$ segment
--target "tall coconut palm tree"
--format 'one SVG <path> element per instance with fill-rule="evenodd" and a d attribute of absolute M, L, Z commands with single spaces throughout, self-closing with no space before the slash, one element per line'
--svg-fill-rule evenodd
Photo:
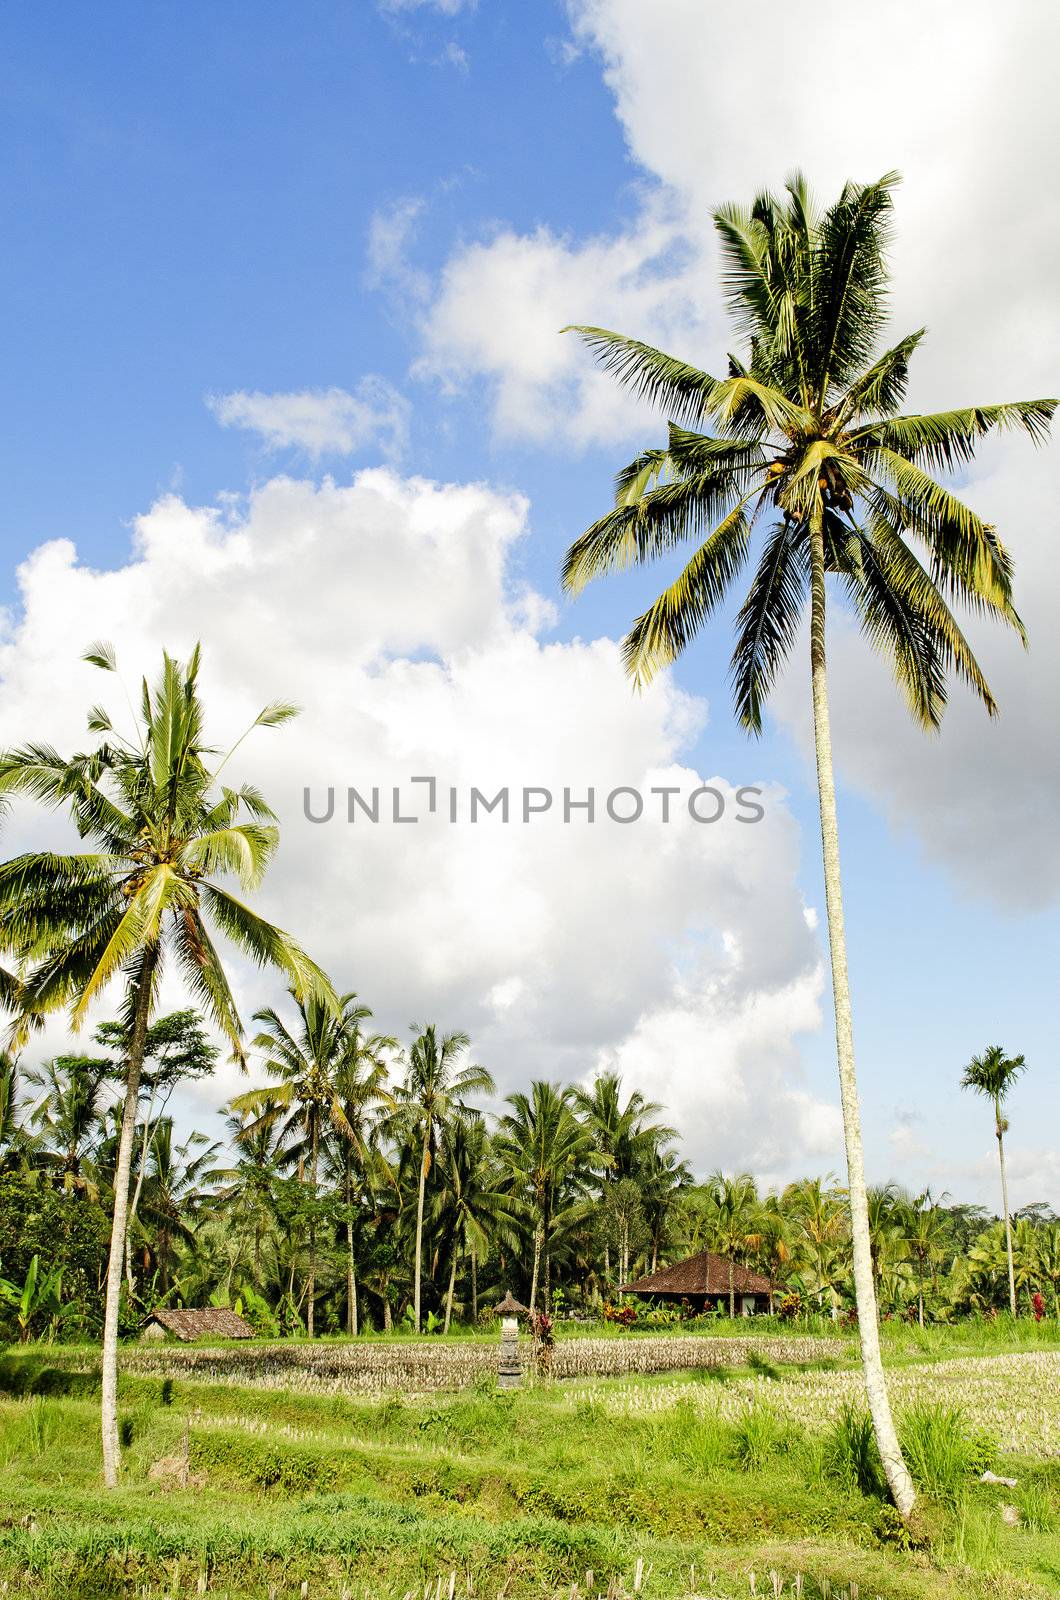
<path fill-rule="evenodd" d="M 759 732 L 765 698 L 796 641 L 808 597 L 810 670 L 825 889 L 863 1367 L 873 1423 L 892 1496 L 904 1516 L 916 1498 L 893 1425 L 881 1359 L 871 1266 L 841 885 L 827 678 L 826 599 L 829 584 L 847 596 L 870 643 L 888 656 L 914 717 L 927 729 L 939 726 L 949 670 L 965 681 L 993 714 L 996 703 L 948 602 L 954 598 L 1023 632 L 1012 601 L 1010 558 L 994 530 L 930 474 L 966 465 L 987 433 L 1014 427 L 1043 440 L 1057 402 L 1053 399 L 975 407 L 930 415 L 899 414 L 920 329 L 877 354 L 886 314 L 886 243 L 896 174 L 873 183 L 847 184 L 834 204 L 819 215 L 801 176 L 790 180 L 784 199 L 762 194 L 749 209 L 728 205 L 714 214 L 724 260 L 724 284 L 738 334 L 748 345 L 721 379 L 632 338 L 602 328 L 577 328 L 608 371 L 671 418 L 667 446 L 644 451 L 618 475 L 614 507 L 577 539 L 566 556 L 562 581 L 572 595 L 598 575 L 669 555 L 686 539 L 696 546 L 683 571 L 634 623 L 625 642 L 626 667 L 639 684 L 676 659 L 715 612 L 750 558 L 758 523 L 767 524 L 749 589 L 737 616 L 732 672 L 737 714 L 748 731 Z"/>
<path fill-rule="evenodd" d="M 1000 1167 L 1008 1272 L 1010 1309 L 1013 1316 L 1017 1315 L 1017 1306 L 1011 1223 L 1004 1149 L 1004 1135 L 1010 1125 L 1003 1114 L 1002 1107 L 1015 1081 L 1026 1069 L 1024 1056 L 1007 1057 L 1000 1045 L 994 1045 L 970 1061 L 961 1078 L 961 1086 L 987 1098 L 992 1104 Z"/>
<path fill-rule="evenodd" d="M 439 1037 L 436 1025 L 412 1025 L 413 1038 L 403 1083 L 395 1092 L 399 1117 L 417 1146 L 418 1160 L 413 1302 L 415 1332 L 421 1332 L 423 1225 L 427 1179 L 442 1130 L 452 1114 L 466 1109 L 467 1098 L 476 1093 L 492 1094 L 496 1087 L 486 1068 L 465 1062 L 470 1043 L 469 1035 L 458 1031 Z"/>
<path fill-rule="evenodd" d="M 639 1176 L 638 1168 L 676 1135 L 675 1130 L 651 1120 L 663 1110 L 659 1104 L 647 1100 L 640 1091 L 634 1089 L 622 1105 L 620 1074 L 613 1072 L 601 1072 L 588 1088 L 576 1086 L 569 1091 L 570 1103 L 587 1128 L 601 1162 L 604 1185 Z M 610 1280 L 610 1242 L 605 1233 L 604 1256 L 604 1281 Z"/>
<path fill-rule="evenodd" d="M 299 1014 L 299 1026 L 294 1033 L 272 1007 L 254 1013 L 261 1027 L 253 1042 L 255 1048 L 263 1053 L 263 1070 L 277 1081 L 234 1098 L 230 1105 L 236 1113 L 257 1113 L 258 1122 L 280 1120 L 280 1136 L 291 1164 L 297 1164 L 299 1175 L 308 1185 L 310 1200 L 308 1235 L 309 1256 L 306 1280 L 306 1332 L 314 1338 L 317 1258 L 317 1209 L 319 1201 L 319 1169 L 322 1144 L 329 1131 L 348 1141 L 356 1136 L 343 1105 L 344 1090 L 350 1087 L 348 1075 L 343 1083 L 339 1076 L 357 1042 L 356 1029 L 371 1013 L 352 993 L 342 996 L 337 1008 L 323 996 L 292 994 Z"/>
<path fill-rule="evenodd" d="M 70 814 L 81 837 L 95 842 L 95 853 L 30 852 L 0 866 L 0 949 L 13 952 L 25 969 L 21 982 L 21 1033 L 48 1012 L 67 1005 L 75 1029 L 112 980 L 124 985 L 123 1021 L 128 1031 L 105 1306 L 101 1381 L 104 1476 L 107 1487 L 117 1486 L 120 1463 L 117 1405 L 118 1318 L 133 1142 L 147 1034 L 164 962 L 170 958 L 193 994 L 242 1059 L 242 1025 L 210 924 L 255 963 L 280 968 L 300 992 L 331 993 L 325 976 L 291 937 L 257 915 L 218 880 L 235 876 L 246 890 L 257 887 L 279 843 L 274 815 L 256 789 L 217 783 L 213 752 L 206 742 L 199 684 L 200 649 L 197 645 L 185 666 L 165 654 L 156 687 L 142 686 L 139 724 L 130 740 L 119 735 L 100 706 L 89 713 L 89 731 L 104 738 L 93 750 L 66 758 L 47 745 L 30 745 L 0 754 L 0 798 L 22 794 Z M 253 727 L 276 727 L 293 715 L 293 707 L 275 703 L 258 714 Z M 97 645 L 85 658 L 109 673 L 117 669 L 111 648 Z"/>

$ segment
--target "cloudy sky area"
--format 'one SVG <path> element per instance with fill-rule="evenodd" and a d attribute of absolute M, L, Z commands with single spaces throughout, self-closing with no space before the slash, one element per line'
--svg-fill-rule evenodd
<path fill-rule="evenodd" d="M 804 168 L 820 192 L 898 167 L 894 331 L 929 325 L 910 396 L 915 409 L 1056 393 L 1060 225 L 1041 183 L 1056 157 L 1060 116 L 1051 80 L 1060 16 L 1034 2 L 891 5 L 885 24 L 860 8 L 822 3 L 816 23 L 771 0 L 742 15 L 691 0 L 380 4 L 283 6 L 151 12 L 117 1 L 100 17 L 50 3 L 9 13 L 3 28 L 5 393 L 0 740 L 82 741 L 84 711 L 109 685 L 77 658 L 94 637 L 113 638 L 129 682 L 169 649 L 206 645 L 205 689 L 219 742 L 236 735 L 263 700 L 289 695 L 305 707 L 297 724 L 243 745 L 240 759 L 281 811 L 285 840 L 261 901 L 398 1033 L 416 1018 L 465 1027 L 505 1090 L 535 1075 L 573 1081 L 609 1064 L 669 1107 L 697 1167 L 750 1167 L 770 1181 L 841 1166 L 823 951 L 806 676 L 798 662 L 779 687 L 764 739 L 751 745 L 732 724 L 726 688 L 727 618 L 670 677 L 635 699 L 622 676 L 616 642 L 653 582 L 635 574 L 567 603 L 555 579 L 564 544 L 606 505 L 612 471 L 662 426 L 598 374 L 560 327 L 573 320 L 617 326 L 717 368 L 728 346 L 709 211 Z M 961 488 L 997 522 L 1015 557 L 1030 655 L 988 630 L 975 632 L 1004 716 L 993 725 L 958 691 L 939 740 L 909 727 L 886 670 L 834 612 L 833 673 L 848 917 L 870 1174 L 994 1203 L 994 1156 L 985 1111 L 955 1089 L 968 1056 L 998 1040 L 1031 1064 L 1012 1106 L 1011 1163 L 1016 1200 L 1060 1199 L 1054 1004 L 1060 859 L 1055 845 L 1060 583 L 1053 553 L 1060 455 L 1013 440 L 988 451 Z M 456 789 L 717 787 L 729 803 L 720 823 L 572 821 L 345 823 L 340 792 L 430 774 Z M 316 827 L 302 817 L 302 787 L 340 789 L 338 818 Z M 55 837 L 54 824 L 17 812 L 6 848 Z M 735 823 L 734 789 L 761 785 L 765 820 Z M 235 1087 L 226 1071 L 182 1110 L 201 1119 Z M 276 998 L 274 982 L 238 971 L 244 1010 Z"/>

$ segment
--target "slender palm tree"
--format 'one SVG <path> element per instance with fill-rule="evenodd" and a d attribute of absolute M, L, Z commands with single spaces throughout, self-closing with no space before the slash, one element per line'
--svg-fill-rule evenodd
<path fill-rule="evenodd" d="M 339 1136 L 328 1140 L 326 1153 L 334 1176 L 338 1179 L 343 1205 L 342 1222 L 346 1252 L 347 1331 L 352 1338 L 359 1333 L 358 1291 L 355 1249 L 355 1209 L 372 1196 L 378 1186 L 391 1180 L 390 1169 L 379 1147 L 380 1117 L 396 1105 L 388 1087 L 388 1056 L 399 1049 L 396 1038 L 379 1034 L 365 1035 L 360 1024 L 372 1014 L 367 1007 L 357 1007 L 348 1030 L 335 1081 L 345 1125 Z"/>
<path fill-rule="evenodd" d="M 444 1128 L 439 1153 L 440 1183 L 436 1198 L 437 1216 L 450 1251 L 450 1270 L 445 1302 L 443 1333 L 448 1333 L 452 1319 L 456 1277 L 461 1260 L 469 1257 L 471 1266 L 472 1321 L 477 1320 L 477 1269 L 497 1242 L 511 1242 L 514 1238 L 518 1220 L 509 1197 L 498 1184 L 498 1168 L 492 1154 L 484 1118 L 475 1113 L 451 1118 Z"/>
<path fill-rule="evenodd" d="M 603 1167 L 604 1185 L 639 1176 L 638 1168 L 677 1135 L 674 1129 L 650 1120 L 663 1110 L 659 1104 L 647 1100 L 639 1090 L 633 1090 L 623 1106 L 621 1076 L 615 1072 L 603 1072 L 596 1077 L 589 1088 L 574 1086 L 569 1093 L 570 1103 L 587 1128 Z M 610 1239 L 605 1232 L 604 1253 L 604 1282 L 610 1279 Z"/>
<path fill-rule="evenodd" d="M 1004 1135 L 1010 1126 L 1001 1109 L 1015 1081 L 1026 1069 L 1024 1056 L 1007 1057 L 1001 1046 L 995 1045 L 972 1059 L 961 1077 L 961 1087 L 972 1090 L 988 1099 L 993 1108 L 1000 1169 L 1008 1271 L 1010 1311 L 1014 1317 L 1017 1313 L 1017 1303 L 1010 1214 L 1004 1148 Z"/>
<path fill-rule="evenodd" d="M 916 1265 L 918 1321 L 923 1328 L 925 1320 L 924 1289 L 927 1277 L 934 1274 L 938 1265 L 945 1257 L 947 1245 L 951 1244 L 951 1233 L 948 1221 L 940 1203 L 928 1189 L 916 1197 L 902 1211 L 908 1249 Z"/>
<path fill-rule="evenodd" d="M 260 1122 L 281 1119 L 280 1137 L 289 1159 L 308 1186 L 310 1201 L 308 1232 L 309 1257 L 306 1278 L 306 1332 L 314 1338 L 317 1265 L 317 1211 L 320 1199 L 319 1174 L 322 1144 L 330 1131 L 351 1142 L 357 1136 L 344 1110 L 344 1088 L 350 1088 L 349 1079 L 340 1083 L 340 1074 L 356 1041 L 356 1030 L 370 1014 L 353 993 L 342 996 L 337 1008 L 324 997 L 312 993 L 300 998 L 292 992 L 299 1015 L 299 1027 L 293 1033 L 273 1007 L 254 1013 L 261 1027 L 253 1046 L 263 1053 L 263 1070 L 277 1081 L 233 1098 L 231 1106 L 236 1113 L 256 1113 Z"/>
<path fill-rule="evenodd" d="M 727 1257 L 728 1277 L 729 1317 L 735 1317 L 734 1257 L 742 1256 L 757 1249 L 762 1236 L 759 1220 L 759 1202 L 756 1184 L 751 1174 L 741 1173 L 730 1179 L 719 1171 L 708 1177 L 706 1186 L 714 1208 L 714 1232 L 719 1250 Z"/>
<path fill-rule="evenodd" d="M 944 712 L 948 671 L 967 682 L 992 714 L 997 705 L 948 602 L 954 598 L 1024 633 L 1012 601 L 1012 562 L 994 530 L 930 474 L 965 465 L 989 432 L 1015 427 L 1044 440 L 1057 401 L 1047 399 L 921 415 L 900 415 L 910 358 L 925 333 L 919 329 L 877 355 L 886 313 L 886 244 L 896 174 L 866 185 L 847 183 L 834 205 L 819 215 L 800 175 L 789 182 L 785 199 L 762 194 L 749 209 L 730 205 L 716 212 L 729 305 L 747 349 L 720 379 L 634 339 L 596 327 L 577 328 L 608 371 L 671 418 L 667 445 L 640 454 L 617 478 L 615 507 L 590 527 L 568 550 L 562 580 L 571 594 L 600 574 L 665 557 L 690 538 L 696 547 L 682 572 L 634 623 L 625 642 L 626 667 L 639 684 L 677 658 L 719 606 L 749 559 L 759 521 L 767 525 L 749 590 L 737 616 L 732 672 L 737 714 L 748 731 L 759 732 L 765 698 L 795 643 L 808 596 L 810 669 L 825 890 L 863 1366 L 873 1423 L 892 1496 L 904 1516 L 916 1497 L 896 1439 L 882 1365 L 871 1265 L 841 886 L 826 663 L 826 596 L 829 583 L 847 596 L 870 643 L 890 657 L 900 689 L 920 724 L 934 730 Z"/>
<path fill-rule="evenodd" d="M 279 843 L 274 815 L 256 789 L 218 784 L 213 752 L 205 741 L 199 682 L 200 649 L 196 646 L 186 666 L 166 655 L 155 690 L 143 683 L 139 723 L 131 739 L 120 736 L 100 706 L 89 713 L 89 731 L 104 738 L 93 750 L 67 758 L 45 745 L 30 745 L 0 754 L 0 797 L 22 794 L 70 814 L 80 835 L 96 844 L 95 853 L 31 852 L 0 865 L 0 949 L 13 953 L 22 965 L 19 1036 L 48 1012 L 67 1006 L 76 1029 L 94 1002 L 114 979 L 125 986 L 123 1021 L 128 1031 L 105 1305 L 101 1382 L 104 1477 L 108 1488 L 117 1485 L 121 1459 L 117 1411 L 118 1320 L 132 1153 L 146 1040 L 164 961 L 171 958 L 195 997 L 242 1060 L 242 1024 L 210 926 L 258 964 L 278 967 L 301 992 L 331 993 L 325 976 L 291 937 L 261 918 L 217 880 L 234 875 L 246 890 L 257 887 Z M 273 704 L 257 715 L 253 727 L 279 726 L 294 713 L 289 705 Z M 111 648 L 97 645 L 85 658 L 109 673 L 117 669 Z"/>
<path fill-rule="evenodd" d="M 528 1309 L 534 1313 L 542 1270 L 545 1311 L 550 1309 L 552 1249 L 558 1235 L 568 1232 L 587 1212 L 588 1179 L 602 1165 L 588 1131 L 574 1115 L 567 1094 L 554 1084 L 539 1080 L 532 1082 L 529 1095 L 519 1092 L 510 1095 L 505 1103 L 511 1108 L 499 1118 L 495 1147 L 505 1173 L 505 1185 L 515 1197 L 529 1207 L 533 1222 L 533 1259 Z"/>
<path fill-rule="evenodd" d="M 471 1043 L 468 1034 L 458 1031 L 439 1037 L 435 1023 L 424 1027 L 412 1024 L 413 1042 L 409 1052 L 404 1082 L 395 1092 L 399 1117 L 417 1148 L 418 1160 L 413 1299 L 415 1332 L 421 1332 L 423 1228 L 427 1179 L 442 1131 L 452 1114 L 465 1110 L 468 1097 L 477 1093 L 491 1094 L 496 1089 L 491 1075 L 485 1068 L 466 1062 L 465 1057 Z"/>

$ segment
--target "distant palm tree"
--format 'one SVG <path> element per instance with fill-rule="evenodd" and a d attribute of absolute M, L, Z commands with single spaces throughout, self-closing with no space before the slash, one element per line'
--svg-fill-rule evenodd
<path fill-rule="evenodd" d="M 148 1151 L 147 1169 L 140 1207 L 140 1222 L 145 1240 L 150 1241 L 157 1270 L 160 1296 L 163 1300 L 169 1293 L 174 1252 L 177 1243 L 191 1244 L 194 1239 L 192 1224 L 206 1194 L 222 1176 L 216 1165 L 221 1146 L 195 1130 L 183 1144 L 175 1144 L 173 1118 L 163 1115 L 154 1125 Z"/>
<path fill-rule="evenodd" d="M 0 1051 L 0 1170 L 17 1163 L 19 1155 L 24 1152 L 30 1136 L 28 1130 L 23 1127 L 20 1116 L 21 1077 L 18 1057 L 14 1052 Z"/>
<path fill-rule="evenodd" d="M 477 1320 L 477 1269 L 497 1241 L 510 1242 L 515 1234 L 517 1219 L 509 1196 L 498 1187 L 498 1175 L 483 1117 L 477 1113 L 451 1118 L 443 1130 L 439 1156 L 440 1184 L 436 1200 L 437 1215 L 450 1250 L 450 1269 L 445 1305 L 443 1332 L 447 1333 L 451 1324 L 457 1268 L 462 1258 L 470 1257 L 472 1280 L 472 1322 Z"/>
<path fill-rule="evenodd" d="M 916 721 L 934 730 L 944 711 L 948 671 L 967 682 L 992 714 L 995 701 L 947 600 L 956 598 L 1024 633 L 1012 603 L 1010 558 L 995 531 L 930 474 L 964 466 L 989 431 L 1021 427 L 1035 440 L 1044 439 L 1057 401 L 1045 399 L 926 415 L 898 415 L 922 328 L 876 355 L 887 312 L 886 249 L 895 173 L 867 185 L 846 184 L 835 204 L 819 216 L 801 175 L 789 181 L 786 199 L 761 194 L 749 210 L 730 205 L 716 212 L 729 306 L 747 350 L 720 379 L 637 340 L 596 326 L 577 328 L 608 371 L 671 419 L 667 446 L 643 451 L 616 479 L 615 505 L 571 545 L 562 574 L 572 595 L 597 575 L 671 556 L 686 539 L 696 546 L 683 570 L 633 625 L 624 643 L 627 669 L 640 684 L 678 657 L 717 610 L 751 556 L 755 525 L 763 515 L 769 524 L 738 619 L 732 674 L 738 718 L 749 731 L 760 732 L 764 701 L 800 634 L 800 622 L 809 599 L 809 651 L 824 878 L 852 1226 L 853 1265 L 867 1396 L 890 1491 L 904 1517 L 916 1499 L 894 1429 L 882 1363 L 870 1252 L 841 885 L 827 677 L 825 611 L 828 579 L 845 592 L 870 643 L 888 656 Z"/>
<path fill-rule="evenodd" d="M 358 1291 L 354 1236 L 354 1208 L 382 1182 L 389 1182 L 391 1173 L 378 1145 L 381 1114 L 394 1109 L 395 1101 L 388 1087 L 387 1055 L 399 1049 L 396 1038 L 380 1034 L 364 1035 L 360 1024 L 372 1015 L 368 1007 L 358 1006 L 347 1033 L 345 1047 L 336 1072 L 336 1087 L 345 1124 L 338 1137 L 328 1140 L 327 1152 L 329 1163 L 340 1182 L 346 1250 L 347 1302 L 347 1330 L 351 1337 L 359 1333 Z"/>
<path fill-rule="evenodd" d="M 992 1103 L 1000 1167 L 1008 1272 L 1010 1309 L 1013 1316 L 1017 1315 L 1017 1307 L 1010 1213 L 1004 1150 L 1004 1134 L 1010 1126 L 1002 1111 L 1002 1107 L 1015 1081 L 1026 1068 L 1024 1056 L 1006 1057 L 1001 1046 L 994 1045 L 970 1061 L 961 1078 L 961 1087 L 970 1089 L 988 1099 Z"/>
<path fill-rule="evenodd" d="M 42 1092 L 28 1119 L 38 1138 L 38 1160 L 60 1176 L 66 1191 L 97 1198 L 98 1188 L 91 1162 L 104 1135 L 104 1118 L 109 1102 L 107 1091 L 118 1075 L 116 1064 L 109 1059 L 64 1055 L 26 1073 L 26 1080 Z"/>
<path fill-rule="evenodd" d="M 947 1245 L 951 1243 L 951 1230 L 948 1219 L 940 1204 L 932 1195 L 929 1188 L 904 1207 L 904 1225 L 909 1251 L 916 1265 L 918 1316 L 919 1326 L 924 1327 L 924 1285 L 929 1272 L 934 1273 L 938 1263 L 944 1258 Z"/>
<path fill-rule="evenodd" d="M 423 1228 L 426 1184 L 439 1138 L 451 1115 L 466 1108 L 467 1098 L 476 1093 L 493 1094 L 495 1087 L 491 1074 L 484 1068 L 464 1061 L 470 1042 L 468 1034 L 458 1031 L 439 1037 L 436 1025 L 412 1025 L 413 1038 L 403 1084 L 394 1092 L 400 1117 L 418 1148 L 418 1173 L 413 1300 L 415 1332 L 421 1332 Z"/>
<path fill-rule="evenodd" d="M 267 1229 L 274 1223 L 275 1187 L 281 1176 L 280 1120 L 278 1104 L 261 1102 L 251 1113 L 229 1115 L 227 1122 L 228 1133 L 235 1156 L 235 1165 L 220 1170 L 218 1176 L 223 1186 L 218 1193 L 222 1205 L 235 1219 L 238 1225 L 249 1227 L 251 1240 L 252 1283 L 258 1293 L 262 1287 L 262 1249 Z"/>
<path fill-rule="evenodd" d="M 587 1209 L 587 1182 L 590 1174 L 602 1166 L 588 1130 L 575 1118 L 567 1093 L 551 1083 L 535 1079 L 528 1095 L 519 1091 L 506 1098 L 510 1109 L 499 1118 L 495 1147 L 506 1174 L 505 1187 L 530 1210 L 533 1221 L 533 1258 L 528 1309 L 535 1312 L 539 1282 L 543 1267 L 545 1310 L 550 1309 L 552 1247 L 557 1236 L 565 1233 L 585 1216 Z"/>
<path fill-rule="evenodd" d="M 279 843 L 274 815 L 256 789 L 217 784 L 218 764 L 205 740 L 198 680 L 201 653 L 197 645 L 185 667 L 166 654 L 155 690 L 142 686 L 140 722 L 131 740 L 118 735 L 102 707 L 89 712 L 89 732 L 106 737 L 95 749 L 65 759 L 49 746 L 32 744 L 0 755 L 0 800 L 19 793 L 70 813 L 81 838 L 93 839 L 98 851 L 86 854 L 28 853 L 0 866 L 0 949 L 13 951 L 26 971 L 20 986 L 21 1032 L 51 1011 L 68 1005 L 74 1028 L 82 1024 L 91 1005 L 116 978 L 125 985 L 124 1023 L 128 1032 L 104 1318 L 101 1388 L 104 1476 L 107 1487 L 117 1486 L 120 1464 L 117 1401 L 118 1320 L 133 1144 L 146 1040 L 163 961 L 168 957 L 241 1059 L 242 1025 L 210 924 L 255 963 L 278 967 L 301 992 L 331 993 L 326 978 L 291 937 L 260 917 L 216 880 L 234 874 L 247 890 L 259 884 Z M 295 713 L 290 705 L 276 704 L 263 709 L 252 726 L 278 726 Z M 117 670 L 110 646 L 95 646 L 85 659 L 107 672 Z"/>
<path fill-rule="evenodd" d="M 639 1090 L 632 1091 L 623 1106 L 621 1096 L 622 1082 L 617 1072 L 602 1072 L 587 1087 L 575 1086 L 569 1092 L 570 1103 L 588 1131 L 600 1160 L 604 1185 L 641 1177 L 641 1168 L 656 1156 L 660 1147 L 676 1137 L 675 1129 L 651 1120 L 663 1110 L 659 1104 L 646 1099 Z M 610 1280 L 610 1241 L 605 1233 L 604 1254 L 604 1280 Z"/>
<path fill-rule="evenodd" d="M 729 1317 L 735 1317 L 734 1256 L 743 1256 L 749 1251 L 757 1250 L 762 1238 L 759 1201 L 755 1181 L 749 1173 L 739 1174 L 730 1179 L 719 1171 L 707 1179 L 706 1186 L 714 1208 L 714 1231 L 718 1249 L 727 1257 L 728 1279 Z"/>
<path fill-rule="evenodd" d="M 319 1167 L 322 1142 L 330 1131 L 351 1142 L 358 1136 L 344 1109 L 344 1091 L 350 1090 L 350 1077 L 340 1078 L 359 1037 L 357 1030 L 370 1013 L 353 994 L 342 995 L 337 1008 L 322 996 L 310 995 L 300 999 L 293 993 L 300 1024 L 294 1033 L 272 1007 L 254 1013 L 261 1027 L 252 1044 L 263 1053 L 262 1069 L 277 1081 L 233 1098 L 230 1106 L 235 1113 L 257 1115 L 250 1127 L 280 1121 L 280 1142 L 286 1147 L 289 1161 L 297 1164 L 299 1175 L 308 1185 L 310 1199 L 308 1268 L 306 1278 L 306 1332 L 314 1338 L 317 1258 L 317 1209 L 319 1198 Z"/>

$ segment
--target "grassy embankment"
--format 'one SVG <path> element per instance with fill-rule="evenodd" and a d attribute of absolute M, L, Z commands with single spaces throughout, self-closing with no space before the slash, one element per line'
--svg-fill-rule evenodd
<path fill-rule="evenodd" d="M 970 1356 L 963 1335 L 941 1353 L 964 1358 L 955 1369 L 912 1365 L 902 1378 L 908 1440 L 916 1446 L 930 1547 L 905 1549 L 881 1496 L 860 1490 L 850 1476 L 856 1451 L 838 1449 L 832 1375 L 816 1366 L 800 1371 L 760 1359 L 757 1371 L 718 1367 L 703 1375 L 554 1383 L 499 1397 L 485 1381 L 465 1394 L 404 1399 L 254 1389 L 145 1375 L 124 1378 L 121 1403 L 128 1467 L 122 1489 L 108 1496 L 99 1487 L 95 1373 L 79 1353 L 37 1348 L 0 1358 L 0 1574 L 13 1594 L 74 1600 L 204 1593 L 244 1600 L 299 1596 L 304 1581 L 311 1599 L 434 1593 L 493 1598 L 636 1586 L 638 1569 L 646 1600 L 693 1593 L 722 1596 L 799 1592 L 808 1600 L 829 1592 L 895 1600 L 1047 1597 L 1059 1592 L 1060 1362 L 1037 1331 L 1037 1353 L 1000 1362 Z M 940 1395 L 963 1405 L 964 1447 L 940 1419 Z M 1002 1414 L 1027 1419 L 998 1451 L 985 1439 Z M 988 1458 L 995 1471 L 1020 1479 L 1016 1490 L 978 1484 L 975 1475 Z M 151 1479 L 151 1466 L 170 1457 L 169 1478 Z M 935 1411 L 917 1410 L 920 1376 Z M 180 1487 L 186 1429 L 190 1484 Z M 1019 1525 L 1006 1524 L 1001 1507 L 1014 1508 Z"/>

